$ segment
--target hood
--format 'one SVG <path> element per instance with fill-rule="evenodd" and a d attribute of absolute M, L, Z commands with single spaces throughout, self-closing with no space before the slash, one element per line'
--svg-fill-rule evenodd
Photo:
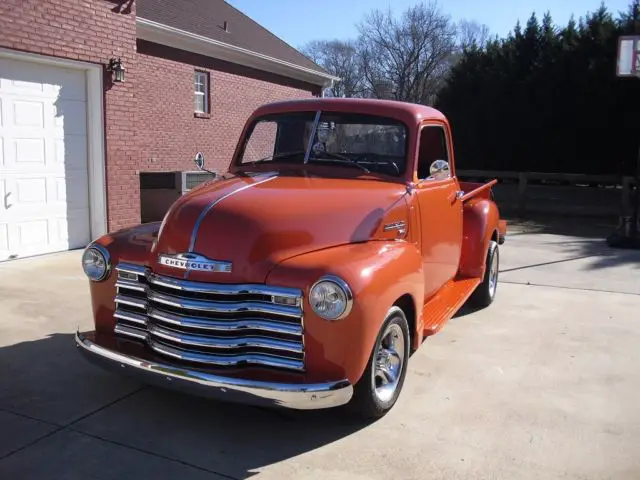
<path fill-rule="evenodd" d="M 164 275 L 185 277 L 183 270 L 157 264 L 158 255 L 172 255 L 189 252 L 219 261 L 232 262 L 231 272 L 212 272 L 190 271 L 187 278 L 197 281 L 228 283 L 263 283 L 271 269 L 284 260 L 300 254 L 343 244 L 367 241 L 373 239 L 397 238 L 397 231 L 384 231 L 384 225 L 400 221 L 408 222 L 404 185 L 376 180 L 303 176 L 280 176 L 272 172 L 253 176 L 240 176 L 215 180 L 180 198 L 167 213 L 160 230 L 152 264 L 155 270 Z"/>

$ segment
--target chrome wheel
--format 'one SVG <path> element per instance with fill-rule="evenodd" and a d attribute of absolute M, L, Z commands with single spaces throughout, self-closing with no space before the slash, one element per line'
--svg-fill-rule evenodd
<path fill-rule="evenodd" d="M 393 396 L 398 386 L 402 371 L 405 358 L 405 340 L 402 328 L 398 324 L 394 323 L 387 327 L 383 335 L 375 355 L 375 361 L 372 378 L 373 384 L 373 389 L 377 398 L 383 402 L 388 402 Z"/>
<path fill-rule="evenodd" d="M 494 296 L 496 291 L 498 279 L 498 272 L 499 268 L 498 255 L 496 251 L 493 256 L 491 261 L 489 275 L 489 293 L 490 297 Z"/>

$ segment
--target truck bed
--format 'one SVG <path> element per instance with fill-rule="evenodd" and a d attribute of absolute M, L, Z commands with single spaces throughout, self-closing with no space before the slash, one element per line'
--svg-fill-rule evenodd
<path fill-rule="evenodd" d="M 496 179 L 486 183 L 464 182 L 459 182 L 460 187 L 464 194 L 461 199 L 463 203 L 473 198 L 482 198 L 493 201 L 494 199 L 491 187 L 497 183 Z M 503 244 L 505 240 L 507 231 L 507 222 L 501 218 L 498 223 L 499 235 L 498 240 L 499 244 Z"/>
<path fill-rule="evenodd" d="M 486 183 L 464 182 L 459 182 L 461 189 L 464 193 L 462 200 L 463 202 L 468 200 L 472 198 L 476 198 L 478 197 L 493 200 L 492 192 L 491 191 L 491 187 L 497 183 L 496 179 Z"/>

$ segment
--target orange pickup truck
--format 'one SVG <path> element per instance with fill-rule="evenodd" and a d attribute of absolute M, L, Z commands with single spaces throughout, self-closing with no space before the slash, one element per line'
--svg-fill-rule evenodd
<path fill-rule="evenodd" d="M 228 401 L 302 409 L 320 409 L 348 404 L 356 414 L 369 418 L 382 416 L 393 407 L 402 389 L 410 353 L 420 347 L 424 338 L 437 332 L 467 300 L 482 308 L 493 302 L 498 279 L 499 245 L 505 241 L 506 222 L 501 220 L 490 189 L 495 182 L 477 184 L 460 182 L 456 176 L 451 130 L 444 114 L 426 106 L 383 100 L 317 98 L 269 104 L 258 108 L 247 121 L 227 171 L 177 199 L 160 223 L 150 223 L 107 234 L 88 245 L 81 261 L 89 282 L 96 330 L 76 333 L 75 342 L 80 352 L 92 362 L 152 384 Z M 205 170 L 201 154 L 196 163 Z"/>

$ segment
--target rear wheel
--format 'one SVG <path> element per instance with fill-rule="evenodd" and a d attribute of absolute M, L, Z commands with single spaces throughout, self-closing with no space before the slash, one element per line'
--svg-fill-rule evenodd
<path fill-rule="evenodd" d="M 497 289 L 499 270 L 499 250 L 498 243 L 491 240 L 487 254 L 485 273 L 482 283 L 478 285 L 478 286 L 470 298 L 470 302 L 474 307 L 483 308 L 488 306 L 494 301 Z"/>
<path fill-rule="evenodd" d="M 409 328 L 404 312 L 398 307 L 392 307 L 387 314 L 379 333 L 364 373 L 354 388 L 354 395 L 348 407 L 359 416 L 366 418 L 378 418 L 383 416 L 392 408 L 400 394 L 406 374 L 410 343 Z"/>

